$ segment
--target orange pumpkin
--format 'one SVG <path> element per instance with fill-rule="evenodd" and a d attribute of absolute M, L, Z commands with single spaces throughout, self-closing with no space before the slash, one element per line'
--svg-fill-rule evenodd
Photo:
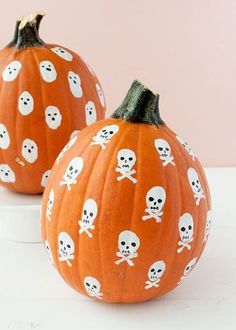
<path fill-rule="evenodd" d="M 203 250 L 208 237 L 211 220 L 211 205 L 209 191 L 203 169 L 195 155 L 186 142 L 167 127 L 160 117 L 158 107 L 158 96 L 135 80 L 123 102 L 110 119 L 100 121 L 80 132 L 75 143 L 54 166 L 47 186 L 44 193 L 42 207 L 42 234 L 47 251 L 54 265 L 67 283 L 74 289 L 95 299 L 110 302 L 130 303 L 143 301 L 158 297 L 170 291 L 186 278 L 195 265 Z"/>
<path fill-rule="evenodd" d="M 12 42 L 0 52 L 0 88 L 1 92 L 0 99 L 0 184 L 14 191 L 33 194 L 42 192 L 45 186 L 52 166 L 57 156 L 72 134 L 74 136 L 78 131 L 100 119 L 104 118 L 105 102 L 101 87 L 94 73 L 80 57 L 72 51 L 57 45 L 43 43 L 38 34 L 39 24 L 44 14 L 36 13 L 18 20 L 14 37 Z"/>

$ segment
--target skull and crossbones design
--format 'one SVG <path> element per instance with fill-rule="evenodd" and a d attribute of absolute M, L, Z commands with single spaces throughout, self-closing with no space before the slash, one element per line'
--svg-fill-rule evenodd
<path fill-rule="evenodd" d="M 174 159 L 174 158 L 171 152 L 171 148 L 169 144 L 166 140 L 159 138 L 160 139 L 155 139 L 154 144 L 160 156 L 160 159 L 163 161 L 162 164 L 164 167 L 170 164 L 174 166 L 175 166 Z"/>
<path fill-rule="evenodd" d="M 178 224 L 179 230 L 180 240 L 178 243 L 179 247 L 180 246 L 177 250 L 178 253 L 181 253 L 185 247 L 188 250 L 192 249 L 190 244 L 193 240 L 193 235 L 194 225 L 193 218 L 190 213 L 185 213 L 179 218 L 179 222 Z"/>
<path fill-rule="evenodd" d="M 205 197 L 203 189 L 200 182 L 199 177 L 195 169 L 193 168 L 189 168 L 188 171 L 188 177 L 189 183 L 194 194 L 194 198 L 196 199 L 196 205 L 198 206 L 200 203 L 201 199 L 205 199 Z"/>
<path fill-rule="evenodd" d="M 59 261 L 62 262 L 66 262 L 69 267 L 72 267 L 70 260 L 74 260 L 74 254 L 75 248 L 74 243 L 72 239 L 68 233 L 64 232 L 60 232 L 58 236 L 58 245 Z"/>
<path fill-rule="evenodd" d="M 86 292 L 89 296 L 93 298 L 102 299 L 103 295 L 100 291 L 101 291 L 101 286 L 99 281 L 95 278 L 91 276 L 86 276 L 84 280 L 84 287 L 86 291 Z"/>
<path fill-rule="evenodd" d="M 126 178 L 130 180 L 131 182 L 136 183 L 137 183 L 137 179 L 132 176 L 132 175 L 136 173 L 136 170 L 132 168 L 135 165 L 136 161 L 136 157 L 135 152 L 129 149 L 122 149 L 118 151 L 117 158 L 118 164 L 116 168 L 116 172 L 120 173 L 121 175 L 117 177 L 117 180 L 120 181 Z"/>
<path fill-rule="evenodd" d="M 65 146 L 59 154 L 56 160 L 57 165 L 63 157 L 65 152 L 69 150 L 75 143 L 77 139 L 77 134 L 75 137 L 74 135 L 71 139 Z"/>
<path fill-rule="evenodd" d="M 128 266 L 134 266 L 134 262 L 131 259 L 139 257 L 137 252 L 140 246 L 140 240 L 138 236 L 133 232 L 128 230 L 124 230 L 126 231 L 122 231 L 119 235 L 118 242 L 118 247 L 119 251 L 116 254 L 120 259 L 114 262 L 117 266 L 123 262 L 127 262 Z"/>
<path fill-rule="evenodd" d="M 151 219 L 155 219 L 157 223 L 161 222 L 161 216 L 163 215 L 163 211 L 162 210 L 164 206 L 166 198 L 166 193 L 163 187 L 159 186 L 154 186 L 156 187 L 153 187 L 147 192 L 146 197 L 146 207 L 145 211 L 147 214 L 142 217 L 142 220 L 145 221 Z"/>
<path fill-rule="evenodd" d="M 47 239 L 44 244 L 46 252 L 47 252 L 49 259 L 52 264 L 54 263 L 53 258 L 53 257 L 50 245 Z"/>
<path fill-rule="evenodd" d="M 193 151 L 186 141 L 181 137 L 177 135 L 176 138 L 182 145 L 188 153 L 192 158 L 193 162 L 195 159 L 195 155 Z"/>
<path fill-rule="evenodd" d="M 148 280 L 144 283 L 146 284 L 145 289 L 149 289 L 154 287 L 157 288 L 159 287 L 159 283 L 166 269 L 166 265 L 164 261 L 163 260 L 159 260 L 159 261 L 154 262 L 150 267 L 148 271 Z"/>
<path fill-rule="evenodd" d="M 99 130 L 96 135 L 92 139 L 93 141 L 89 144 L 92 145 L 100 145 L 102 149 L 105 149 L 107 144 L 109 143 L 111 138 L 119 131 L 119 126 L 117 125 L 108 125 Z"/>
<path fill-rule="evenodd" d="M 66 185 L 69 192 L 71 189 L 71 185 L 76 184 L 78 175 L 81 173 L 83 166 L 83 159 L 80 157 L 74 157 L 70 162 L 63 177 L 62 181 L 60 181 L 60 186 Z"/>
<path fill-rule="evenodd" d="M 187 265 L 184 270 L 183 275 L 182 277 L 181 275 L 180 282 L 179 280 L 178 285 L 185 279 L 186 279 L 194 267 L 197 261 L 197 257 L 196 257 L 192 259 Z"/>
<path fill-rule="evenodd" d="M 87 199 L 83 206 L 82 215 L 82 219 L 78 221 L 78 223 L 80 227 L 79 234 L 82 234 L 83 232 L 87 234 L 90 239 L 91 237 L 92 239 L 93 235 L 89 230 L 93 230 L 95 228 L 93 224 L 95 219 L 97 215 L 98 210 L 96 201 L 92 199 Z"/>
<path fill-rule="evenodd" d="M 47 204 L 46 213 L 46 217 L 48 221 L 51 221 L 52 210 L 54 203 L 55 194 L 53 188 L 51 188 L 48 199 Z"/>
<path fill-rule="evenodd" d="M 208 210 L 206 220 L 205 234 L 203 242 L 207 242 L 209 235 L 212 222 L 212 211 L 210 210 Z"/>

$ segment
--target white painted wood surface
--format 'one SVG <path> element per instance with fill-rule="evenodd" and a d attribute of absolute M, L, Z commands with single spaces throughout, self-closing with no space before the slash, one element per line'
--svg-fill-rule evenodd
<path fill-rule="evenodd" d="M 236 330 L 236 198 L 235 190 L 236 182 L 236 168 L 220 169 L 214 169 L 207 169 L 207 174 L 211 188 L 214 208 L 214 220 L 210 237 L 204 254 L 192 274 L 175 290 L 159 300 L 133 305 L 110 305 L 93 301 L 76 293 L 65 284 L 54 269 L 49 263 L 42 244 L 23 244 L 0 239 L 1 256 L 0 269 L 0 330 L 27 330 L 31 329 L 43 330 L 106 329 L 119 330 L 127 329 L 194 330 L 217 329 Z"/>

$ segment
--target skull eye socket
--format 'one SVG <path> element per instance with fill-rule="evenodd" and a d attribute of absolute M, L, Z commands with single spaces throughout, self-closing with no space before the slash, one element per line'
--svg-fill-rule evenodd
<path fill-rule="evenodd" d="M 186 269 L 186 271 L 188 271 L 190 267 L 188 266 Z"/>
<path fill-rule="evenodd" d="M 159 199 L 157 200 L 159 204 L 160 203 L 162 202 L 162 199 Z"/>
<path fill-rule="evenodd" d="M 123 156 L 119 158 L 121 159 L 119 160 L 122 160 L 123 162 L 124 158 Z"/>
<path fill-rule="evenodd" d="M 184 232 L 185 231 L 185 227 L 181 227 L 181 231 Z"/>
<path fill-rule="evenodd" d="M 90 214 L 91 218 L 93 215 L 92 211 Z"/>
<path fill-rule="evenodd" d="M 67 244 L 67 247 L 70 248 L 71 247 L 70 244 Z"/>
<path fill-rule="evenodd" d="M 163 269 L 158 269 L 157 271 L 159 274 L 162 270 Z"/>
<path fill-rule="evenodd" d="M 135 247 L 136 245 L 135 241 L 134 243 L 133 241 L 131 244 L 132 247 Z"/>
<path fill-rule="evenodd" d="M 153 268 L 149 271 L 153 273 L 155 270 L 154 268 Z"/>
<path fill-rule="evenodd" d="M 132 161 L 134 159 L 131 157 L 129 157 L 129 161 Z"/>
<path fill-rule="evenodd" d="M 84 284 L 89 287 L 90 287 L 90 284 L 87 282 Z"/>
<path fill-rule="evenodd" d="M 78 173 L 78 169 L 77 168 L 74 172 L 75 174 Z"/>
<path fill-rule="evenodd" d="M 189 224 L 188 229 L 191 230 L 192 228 L 191 224 L 190 226 Z"/>
<path fill-rule="evenodd" d="M 123 241 L 122 240 L 121 245 L 125 245 L 125 241 Z"/>
<path fill-rule="evenodd" d="M 63 245 L 63 241 L 61 240 L 60 239 L 60 244 Z"/>
<path fill-rule="evenodd" d="M 167 151 L 171 150 L 167 147 L 166 150 Z"/>
<path fill-rule="evenodd" d="M 158 150 L 161 151 L 164 149 L 161 147 L 159 147 Z"/>
<path fill-rule="evenodd" d="M 73 166 L 70 166 L 69 169 L 71 172 L 73 170 Z"/>
<path fill-rule="evenodd" d="M 87 210 L 84 210 L 83 214 L 84 212 L 84 215 L 87 215 Z"/>
<path fill-rule="evenodd" d="M 195 181 L 198 183 L 199 183 L 199 180 Z"/>
<path fill-rule="evenodd" d="M 108 133 L 112 134 L 115 132 L 111 131 Z"/>
<path fill-rule="evenodd" d="M 195 184 L 194 180 L 192 183 L 193 187 Z"/>
<path fill-rule="evenodd" d="M 154 198 L 153 197 L 149 197 L 149 201 L 152 201 L 150 202 L 154 201 Z"/>
<path fill-rule="evenodd" d="M 102 132 L 105 133 L 106 131 L 107 130 L 103 129 Z"/>
<path fill-rule="evenodd" d="M 92 286 L 94 287 L 92 288 L 97 289 L 97 286 L 95 285 Z"/>

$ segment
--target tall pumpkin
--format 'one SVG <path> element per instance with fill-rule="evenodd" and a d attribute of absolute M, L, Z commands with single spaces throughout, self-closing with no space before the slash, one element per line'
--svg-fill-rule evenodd
<path fill-rule="evenodd" d="M 208 237 L 211 220 L 211 206 L 209 190 L 203 169 L 189 145 L 169 128 L 160 118 L 158 104 L 158 97 L 140 83 L 135 81 L 123 102 L 110 119 L 100 121 L 80 132 L 75 143 L 54 166 L 43 197 L 42 212 L 42 234 L 47 251 L 54 265 L 65 280 L 72 288 L 95 299 L 110 302 L 130 303 L 143 301 L 158 297 L 170 291 L 186 278 L 197 262 L 204 248 Z"/>
<path fill-rule="evenodd" d="M 14 38 L 11 43 L 0 52 L 0 180 L 0 184 L 14 191 L 32 194 L 42 192 L 45 186 L 52 166 L 57 156 L 68 140 L 80 130 L 100 119 L 104 118 L 105 106 L 104 96 L 99 83 L 93 71 L 79 56 L 72 51 L 58 45 L 44 43 L 38 33 L 39 27 L 43 14 L 35 13 L 17 20 Z"/>

